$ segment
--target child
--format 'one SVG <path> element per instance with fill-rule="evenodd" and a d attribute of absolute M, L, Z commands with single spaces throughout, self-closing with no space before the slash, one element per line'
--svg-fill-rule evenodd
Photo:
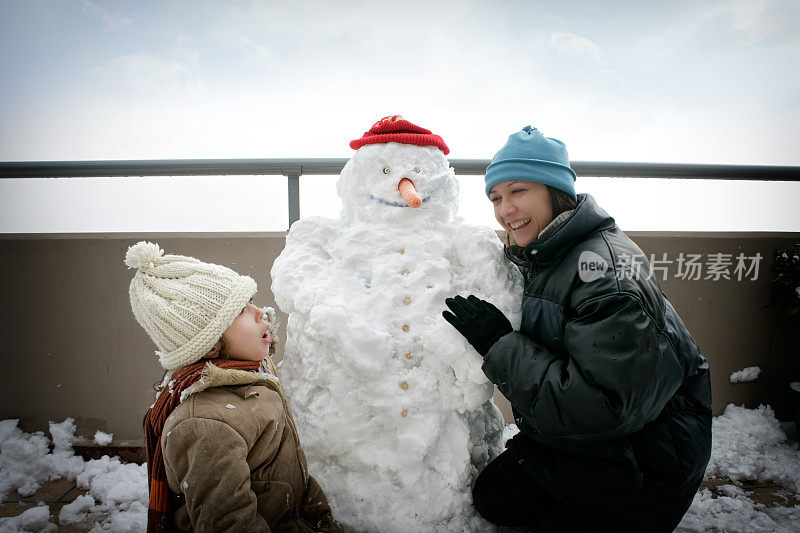
<path fill-rule="evenodd" d="M 269 355 L 274 342 L 266 312 L 251 303 L 256 290 L 256 282 L 225 267 L 178 255 L 167 255 L 155 244 L 141 241 L 127 250 L 125 265 L 138 269 L 128 291 L 134 316 L 157 345 L 160 363 L 167 371 L 162 388 L 144 418 L 149 484 L 148 531 L 312 531 L 341 532 L 341 526 L 335 521 L 320 485 L 307 473 L 307 462 Z"/>

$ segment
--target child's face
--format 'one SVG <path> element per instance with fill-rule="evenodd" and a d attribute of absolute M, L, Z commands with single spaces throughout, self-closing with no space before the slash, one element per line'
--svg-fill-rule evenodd
<path fill-rule="evenodd" d="M 271 340 L 268 323 L 263 319 L 264 311 L 249 302 L 227 330 L 223 333 L 222 337 L 226 345 L 226 356 L 231 359 L 257 361 L 267 357 Z"/>

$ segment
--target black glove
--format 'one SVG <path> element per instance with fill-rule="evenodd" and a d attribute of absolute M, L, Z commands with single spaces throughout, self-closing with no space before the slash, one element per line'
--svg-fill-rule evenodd
<path fill-rule="evenodd" d="M 504 314 L 492 304 L 471 294 L 467 299 L 459 295 L 452 298 L 445 299 L 446 304 L 452 312 L 443 311 L 442 316 L 462 334 L 481 356 L 485 356 L 493 344 L 503 336 L 513 331 L 511 324 Z"/>

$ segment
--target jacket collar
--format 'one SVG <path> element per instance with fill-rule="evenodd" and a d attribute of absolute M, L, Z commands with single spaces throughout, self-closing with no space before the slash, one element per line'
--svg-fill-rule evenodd
<path fill-rule="evenodd" d="M 524 248 L 513 246 L 506 249 L 506 255 L 513 262 L 518 265 L 539 270 L 543 269 L 552 263 L 591 233 L 614 228 L 615 220 L 603 209 L 599 206 L 591 195 L 586 193 L 577 194 L 577 208 L 573 210 L 564 218 L 558 217 L 540 233 L 539 237 Z"/>
<path fill-rule="evenodd" d="M 239 387 L 245 385 L 253 385 L 259 383 L 264 383 L 277 390 L 280 388 L 276 377 L 271 374 L 263 372 L 253 372 L 235 369 L 223 369 L 211 363 L 207 363 L 203 370 L 200 379 L 181 393 L 181 401 L 189 396 L 214 387 Z M 247 390 L 236 391 L 235 389 L 231 389 L 243 398 L 248 396 Z"/>
<path fill-rule="evenodd" d="M 561 213 L 548 224 L 538 235 L 537 239 L 541 240 L 552 234 L 556 229 L 562 225 L 564 221 L 571 217 L 575 210 L 576 209 L 571 209 Z"/>

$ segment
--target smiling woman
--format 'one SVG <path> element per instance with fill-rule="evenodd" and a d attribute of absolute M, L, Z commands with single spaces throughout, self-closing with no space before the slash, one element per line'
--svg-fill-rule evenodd
<path fill-rule="evenodd" d="M 520 329 L 515 332 L 509 319 L 496 306 L 475 296 L 447 298 L 444 316 L 483 356 L 482 370 L 511 403 L 519 432 L 507 445 L 507 449 L 480 473 L 473 488 L 474 505 L 485 518 L 498 525 L 560 531 L 673 531 L 692 502 L 709 460 L 711 441 L 711 395 L 708 364 L 653 275 L 644 254 L 589 194 L 575 194 L 573 173 L 564 144 L 529 126 L 512 135 L 487 169 L 485 191 L 493 203 L 496 219 L 512 237 L 505 254 L 525 276 Z M 583 269 L 588 260 L 602 268 Z"/>

